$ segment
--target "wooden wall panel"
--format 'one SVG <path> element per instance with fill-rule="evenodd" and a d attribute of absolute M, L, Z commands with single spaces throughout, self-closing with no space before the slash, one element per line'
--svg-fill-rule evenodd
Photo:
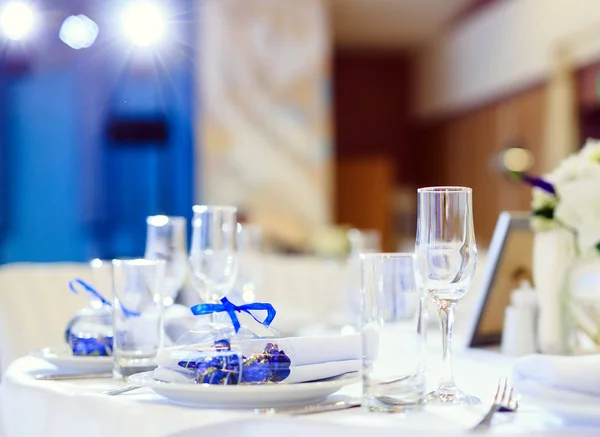
<path fill-rule="evenodd" d="M 545 105 L 544 107 L 545 97 L 544 88 L 540 87 L 530 91 L 525 92 L 497 105 L 497 122 L 497 143 L 496 150 L 500 150 L 515 141 L 530 150 L 535 158 L 534 166 L 531 170 L 532 173 L 539 173 L 541 169 L 543 146 Z M 505 210 L 529 210 L 531 199 L 531 190 L 523 184 L 518 184 L 506 178 L 498 178 L 498 208 Z M 507 112 L 514 118 L 513 127 L 506 125 Z"/>
<path fill-rule="evenodd" d="M 379 157 L 357 158 L 345 158 L 337 160 L 336 177 L 337 194 L 336 201 L 336 218 L 338 223 L 362 229 L 376 229 L 382 234 L 383 251 L 395 251 L 395 245 L 392 222 L 392 204 L 395 186 L 395 179 L 393 162 L 386 156 Z"/>
<path fill-rule="evenodd" d="M 394 217 L 393 206 L 397 188 L 401 184 L 410 184 L 415 177 L 416 149 L 412 147 L 411 90 L 411 70 L 410 57 L 405 53 L 394 51 L 384 51 L 346 50 L 336 50 L 334 58 L 334 96 L 336 172 L 336 223 L 362 228 L 377 229 L 382 233 L 385 251 L 396 251 L 393 221 Z"/>
<path fill-rule="evenodd" d="M 476 233 L 480 244 L 487 246 L 492 236 L 499 213 L 504 210 L 529 210 L 531 192 L 528 187 L 508 179 L 498 171 L 494 164 L 494 158 L 499 151 L 513 144 L 520 144 L 529 149 L 540 162 L 543 140 L 544 100 L 544 89 L 540 87 L 511 97 L 501 102 L 488 105 L 450 119 L 439 121 L 419 129 L 417 136 L 420 146 L 420 176 L 418 182 L 419 186 L 432 185 L 462 185 L 474 188 L 474 214 Z M 538 169 L 536 165 L 531 171 L 536 172 Z"/>
<path fill-rule="evenodd" d="M 474 188 L 474 209 L 477 238 L 482 246 L 489 244 L 499 213 L 504 210 L 528 210 L 530 205 L 530 188 L 510 180 L 494 167 L 494 158 L 499 151 L 511 145 L 520 144 L 529 148 L 540 163 L 543 142 L 544 102 L 545 90 L 542 85 L 504 98 L 499 101 L 447 118 L 414 127 L 410 114 L 411 98 L 410 63 L 404 55 L 389 53 L 372 54 L 353 51 L 338 51 L 335 56 L 335 97 L 337 184 L 336 194 L 337 222 L 360 227 L 376 227 L 384 232 L 388 241 L 392 241 L 390 198 L 384 201 L 383 197 L 393 197 L 400 186 L 409 191 L 415 187 L 438 185 L 465 185 Z M 407 241 L 414 237 L 412 228 L 401 233 Z M 416 205 L 416 192 L 413 205 L 404 209 L 412 211 Z M 540 169 L 535 166 L 531 171 L 536 172 Z M 378 174 L 386 165 L 390 167 Z"/>

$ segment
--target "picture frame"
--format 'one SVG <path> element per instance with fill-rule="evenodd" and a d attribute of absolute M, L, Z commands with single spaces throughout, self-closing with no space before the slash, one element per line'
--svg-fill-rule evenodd
<path fill-rule="evenodd" d="M 519 287 L 522 281 L 526 280 L 532 283 L 532 269 L 533 233 L 530 227 L 530 212 L 506 212 L 500 213 L 489 248 L 480 290 L 475 308 L 473 320 L 469 336 L 469 347 L 481 347 L 499 345 L 501 341 L 505 309 L 510 303 L 510 295 L 513 290 Z"/>

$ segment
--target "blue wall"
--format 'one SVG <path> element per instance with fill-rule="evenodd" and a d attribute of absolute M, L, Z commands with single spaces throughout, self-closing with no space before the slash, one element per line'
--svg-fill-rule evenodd
<path fill-rule="evenodd" d="M 78 158 L 77 151 L 76 124 L 72 120 L 76 119 L 77 109 L 73 85 L 73 72 L 67 68 L 59 68 L 51 71 L 37 72 L 13 81 L 5 88 L 5 98 L 8 103 L 5 112 L 4 174 L 4 180 L 7 185 L 3 201 L 4 209 L 5 236 L 0 247 L 0 258 L 1 262 L 22 261 L 83 260 L 84 254 L 85 229 L 77 219 L 80 203 L 77 193 Z"/>
<path fill-rule="evenodd" d="M 23 261 L 83 261 L 94 258 L 143 256 L 145 238 L 145 217 L 157 213 L 190 217 L 193 198 L 194 139 L 193 134 L 194 104 L 193 63 L 189 61 L 168 63 L 168 71 L 155 62 L 140 66 L 121 62 L 115 54 L 94 46 L 87 50 L 69 52 L 62 62 L 38 63 L 32 58 L 32 70 L 9 79 L 4 75 L 1 96 L 3 102 L 1 151 L 2 161 L 0 212 L 0 263 Z M 112 115 L 141 116 L 147 115 L 165 115 L 170 131 L 168 143 L 162 149 L 155 144 L 112 145 L 105 135 L 105 126 Z M 70 49 L 60 46 L 60 54 Z"/>

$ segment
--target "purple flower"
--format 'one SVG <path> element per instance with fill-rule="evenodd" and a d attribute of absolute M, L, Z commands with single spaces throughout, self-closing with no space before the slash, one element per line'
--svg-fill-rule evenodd
<path fill-rule="evenodd" d="M 556 191 L 553 185 L 545 180 L 539 177 L 531 176 L 525 173 L 520 173 L 516 175 L 520 180 L 525 182 L 533 187 L 536 187 L 552 195 L 556 195 Z"/>

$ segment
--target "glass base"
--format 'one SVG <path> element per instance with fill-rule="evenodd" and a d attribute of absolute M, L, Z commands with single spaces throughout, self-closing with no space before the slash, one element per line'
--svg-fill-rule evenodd
<path fill-rule="evenodd" d="M 391 413 L 402 413 L 415 410 L 418 410 L 422 408 L 423 404 L 422 400 L 405 398 L 398 398 L 386 396 L 364 396 L 362 400 L 362 406 L 370 412 Z"/>
<path fill-rule="evenodd" d="M 481 403 L 479 398 L 467 394 L 455 387 L 451 388 L 445 387 L 440 387 L 426 396 L 426 403 L 436 405 L 457 405 L 468 406 L 477 405 Z"/>
<path fill-rule="evenodd" d="M 157 367 L 154 360 L 155 354 L 151 357 L 145 358 L 113 358 L 113 379 L 125 380 L 132 375 L 143 372 L 152 371 Z"/>

